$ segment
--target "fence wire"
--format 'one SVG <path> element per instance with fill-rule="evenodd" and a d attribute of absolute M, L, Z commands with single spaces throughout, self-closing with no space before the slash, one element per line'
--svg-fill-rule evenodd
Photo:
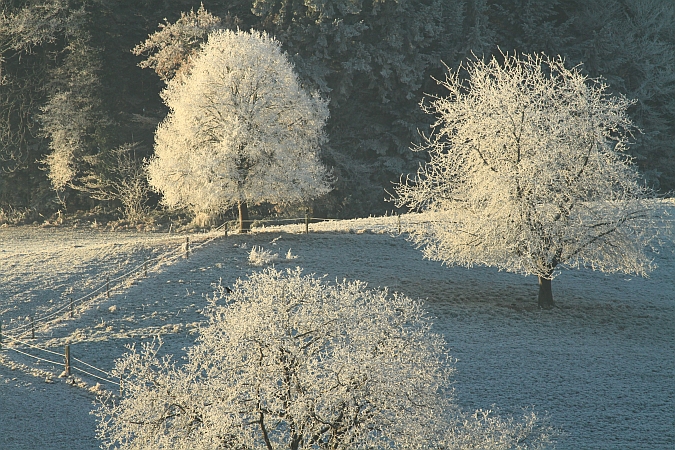
<path fill-rule="evenodd" d="M 105 378 L 82 369 L 71 363 L 70 369 L 79 371 L 92 377 L 109 383 L 119 385 L 119 383 L 112 380 L 113 376 L 109 372 L 99 368 L 77 358 L 71 356 L 71 361 L 74 361 L 103 374 Z M 15 338 L 7 336 L 11 340 L 24 346 L 50 354 L 65 358 L 65 355 Z M 41 361 L 65 367 L 66 363 L 57 362 L 25 352 L 15 347 L 6 347 L 9 349 L 25 356 Z"/>
<path fill-rule="evenodd" d="M 37 325 L 52 322 L 54 318 L 63 313 L 69 313 L 72 302 L 73 308 L 88 299 L 93 297 L 105 289 L 113 290 L 118 289 L 121 283 L 111 286 L 111 284 L 127 278 L 145 268 L 147 264 L 155 263 L 166 263 L 174 261 L 179 258 L 187 251 L 200 248 L 218 238 L 217 235 L 186 249 L 182 246 L 158 256 L 147 260 L 124 273 L 112 279 L 108 279 L 98 287 L 78 298 L 65 302 L 65 304 L 54 311 L 48 314 L 35 319 L 30 323 L 19 325 L 7 331 L 7 335 L 22 336 L 28 332 L 27 329 L 32 328 Z M 227 226 L 226 222 L 209 233 L 217 233 Z"/>
<path fill-rule="evenodd" d="M 39 324 L 47 325 L 52 322 L 59 320 L 62 313 L 69 313 L 69 310 L 100 293 L 105 289 L 112 290 L 119 288 L 121 281 L 147 268 L 147 264 L 158 263 L 168 263 L 174 261 L 189 252 L 201 248 L 219 237 L 214 236 L 197 244 L 190 245 L 188 235 L 186 244 L 156 257 L 148 259 L 122 274 L 112 279 L 106 278 L 105 282 L 98 287 L 76 299 L 70 300 L 50 313 L 32 321 L 28 324 L 20 325 L 6 332 L 0 332 L 0 349 L 7 349 L 35 360 L 66 368 L 65 362 L 59 362 L 31 354 L 22 350 L 15 345 L 9 346 L 1 346 L 4 337 L 21 346 L 44 352 L 48 354 L 66 358 L 65 355 L 53 351 L 24 341 L 19 338 L 28 332 L 27 328 L 32 328 Z M 119 382 L 112 380 L 112 375 L 108 372 L 78 358 L 71 357 L 71 360 L 104 375 L 104 377 L 97 375 L 72 364 L 70 368 L 98 380 L 119 386 Z M 210 232 L 216 233 L 227 227 L 227 223 L 225 223 Z"/>

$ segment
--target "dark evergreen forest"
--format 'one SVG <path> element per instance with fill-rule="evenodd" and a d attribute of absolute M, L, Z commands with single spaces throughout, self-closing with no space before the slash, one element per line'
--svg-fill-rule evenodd
<path fill-rule="evenodd" d="M 636 100 L 629 113 L 639 128 L 630 151 L 648 184 L 664 195 L 675 188 L 675 3 L 667 0 L 204 0 L 206 10 L 221 19 L 224 28 L 267 31 L 281 41 L 305 86 L 330 99 L 330 118 L 326 129 L 329 140 L 322 150 L 323 161 L 334 171 L 335 191 L 310 205 L 316 217 L 357 217 L 383 213 L 393 205 L 384 201 L 392 185 L 403 174 L 415 171 L 423 155 L 410 151 L 410 145 L 420 141 L 419 132 L 427 132 L 434 118 L 421 113 L 419 103 L 425 94 L 442 94 L 433 78 L 444 77 L 445 66 L 455 71 L 469 57 L 487 58 L 505 52 L 539 52 L 564 56 L 570 67 L 581 63 L 588 76 L 604 78 L 612 91 Z M 200 3 L 182 0 L 3 0 L 0 33 L 0 196 L 1 220 L 43 221 L 61 210 L 71 214 L 79 210 L 131 211 L 116 192 L 132 189 L 143 160 L 153 154 L 153 131 L 168 112 L 159 95 L 165 84 L 154 71 L 137 66 L 145 58 L 130 51 L 158 29 L 159 24 L 177 22 L 182 12 L 197 11 Z M 144 207 L 157 208 L 159 199 L 151 194 Z"/>

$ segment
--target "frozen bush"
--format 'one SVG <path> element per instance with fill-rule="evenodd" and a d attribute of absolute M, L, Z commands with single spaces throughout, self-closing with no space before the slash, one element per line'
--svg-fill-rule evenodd
<path fill-rule="evenodd" d="M 209 319 L 182 365 L 158 354 L 158 342 L 144 344 L 139 352 L 134 347 L 116 363 L 113 374 L 121 380 L 121 397 L 104 397 L 95 413 L 99 418 L 98 435 L 108 447 L 123 449 L 249 449 L 468 448 L 462 444 L 469 443 L 475 448 L 508 448 L 479 446 L 496 434 L 515 435 L 521 430 L 528 431 L 527 424 L 511 433 L 512 423 L 485 424 L 486 420 L 465 421 L 453 405 L 449 378 L 453 371 L 443 338 L 431 331 L 431 324 L 420 302 L 383 290 L 369 290 L 362 281 L 327 284 L 322 279 L 303 274 L 299 269 L 282 271 L 270 269 L 251 274 L 247 280 L 238 280 L 229 294 L 223 287 L 214 295 L 207 313 Z M 480 434 L 488 430 L 485 440 Z"/>
<path fill-rule="evenodd" d="M 264 249 L 259 246 L 253 246 L 249 254 L 249 263 L 254 266 L 263 266 L 275 262 L 279 259 L 279 254 L 273 254 L 268 250 Z"/>

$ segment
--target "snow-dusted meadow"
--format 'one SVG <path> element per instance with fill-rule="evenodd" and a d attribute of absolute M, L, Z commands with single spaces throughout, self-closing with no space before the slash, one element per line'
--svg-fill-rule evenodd
<path fill-rule="evenodd" d="M 306 272 L 326 276 L 327 280 L 358 279 L 426 300 L 427 308 L 435 317 L 435 328 L 445 336 L 456 362 L 455 401 L 465 409 L 499 407 L 502 414 L 520 415 L 523 408 L 532 408 L 560 430 L 557 449 L 675 449 L 675 256 L 672 245 L 654 257 L 659 268 L 646 279 L 586 271 L 565 271 L 553 284 L 557 308 L 543 312 L 536 307 L 537 279 L 504 273 L 488 268 L 448 268 L 427 260 L 399 234 L 397 217 L 311 224 L 311 234 L 303 235 L 304 225 L 268 228 L 250 235 L 190 234 L 193 250 L 188 258 L 183 257 L 184 234 L 118 233 L 51 228 L 0 228 L 0 311 L 4 335 L 23 325 L 22 340 L 60 354 L 68 343 L 73 356 L 95 367 L 108 371 L 129 343 L 146 341 L 162 334 L 165 352 L 177 354 L 193 342 L 207 296 L 218 282 L 227 285 L 261 267 L 248 260 L 254 245 L 278 255 L 274 263 L 277 268 L 301 266 Z M 12 342 L 5 336 L 0 357 L 0 449 L 97 449 L 94 417 L 88 414 L 96 397 L 96 383 L 114 391 L 118 386 L 75 372 L 80 381 L 72 385 L 57 377 L 63 368 L 34 360 L 6 347 Z M 147 279 L 142 269 L 122 283 L 113 282 L 109 299 L 102 290 L 98 296 L 81 304 L 71 320 L 66 309 L 45 327 L 39 320 L 67 304 L 67 297 L 78 298 L 148 260 L 166 254 L 165 262 L 149 264 Z M 17 345 L 24 352 L 61 362 L 59 356 Z M 37 313 L 36 340 L 31 340 L 28 316 Z"/>

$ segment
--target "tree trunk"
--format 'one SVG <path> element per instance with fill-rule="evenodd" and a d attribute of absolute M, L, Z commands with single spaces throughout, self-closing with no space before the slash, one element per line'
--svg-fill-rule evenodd
<path fill-rule="evenodd" d="M 238 203 L 239 217 L 239 233 L 248 233 L 250 230 L 250 224 L 247 206 L 247 204 L 245 201 L 241 201 Z"/>
<path fill-rule="evenodd" d="M 551 279 L 540 276 L 538 277 L 539 283 L 538 304 L 540 308 L 545 309 L 550 309 L 554 307 L 554 303 L 552 294 L 551 283 Z"/>

